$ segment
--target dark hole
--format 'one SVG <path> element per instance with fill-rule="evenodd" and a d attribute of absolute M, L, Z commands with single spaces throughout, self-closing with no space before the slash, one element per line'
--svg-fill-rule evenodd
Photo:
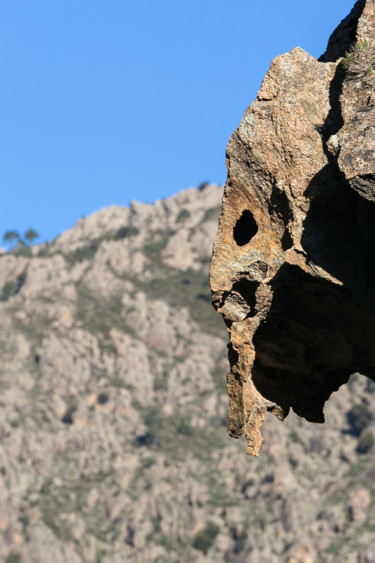
<path fill-rule="evenodd" d="M 65 424 L 73 424 L 73 415 L 74 413 L 77 409 L 77 407 L 73 406 L 71 406 L 67 408 L 67 409 L 61 420 Z"/>
<path fill-rule="evenodd" d="M 97 395 L 97 400 L 98 404 L 104 404 L 108 402 L 109 401 L 109 397 L 107 393 L 105 392 L 100 392 L 98 396 Z"/>
<path fill-rule="evenodd" d="M 154 444 L 157 442 L 157 438 L 154 434 L 150 433 L 147 433 L 143 435 L 137 437 L 136 440 L 139 445 L 143 445 L 146 446 Z"/>
<path fill-rule="evenodd" d="M 62 422 L 65 424 L 73 424 L 73 418 L 71 413 L 65 413 L 63 417 L 62 418 Z"/>
<path fill-rule="evenodd" d="M 228 359 L 230 363 L 231 366 L 235 366 L 237 364 L 239 356 L 238 352 L 233 348 L 232 343 L 228 343 L 227 345 L 228 351 Z"/>
<path fill-rule="evenodd" d="M 244 210 L 241 216 L 237 222 L 233 230 L 233 236 L 235 241 L 239 246 L 243 246 L 249 243 L 250 241 L 257 232 L 258 228 L 252 213 L 248 210 Z"/>
<path fill-rule="evenodd" d="M 282 248 L 284 252 L 293 246 L 293 241 L 289 232 L 286 228 L 285 230 L 281 240 Z"/>

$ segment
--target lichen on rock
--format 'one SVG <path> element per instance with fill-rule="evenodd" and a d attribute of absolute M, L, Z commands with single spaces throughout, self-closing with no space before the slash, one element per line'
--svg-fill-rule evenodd
<path fill-rule="evenodd" d="M 371 70 L 375 61 L 375 1 L 360 0 L 331 36 L 325 53 L 318 61 L 299 47 L 276 58 L 266 75 L 256 99 L 247 109 L 239 126 L 230 139 L 227 151 L 227 179 L 212 260 L 210 278 L 213 305 L 223 316 L 230 335 L 229 356 L 231 370 L 227 380 L 229 400 L 228 431 L 234 437 L 247 436 L 249 454 L 258 455 L 262 440 L 260 429 L 268 410 L 282 420 L 291 409 L 311 422 L 324 422 L 323 406 L 329 397 L 357 371 L 375 380 L 375 294 L 374 290 L 375 272 L 373 257 L 375 242 L 375 93 L 375 75 Z"/>

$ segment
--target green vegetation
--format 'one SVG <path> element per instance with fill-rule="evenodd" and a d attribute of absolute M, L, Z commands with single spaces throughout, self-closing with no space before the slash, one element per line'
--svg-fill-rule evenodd
<path fill-rule="evenodd" d="M 88 245 L 82 246 L 71 252 L 64 255 L 65 258 L 69 264 L 73 265 L 78 262 L 82 262 L 85 260 L 91 260 L 95 255 L 99 247 L 100 243 L 98 240 L 96 240 L 89 243 Z"/>
<path fill-rule="evenodd" d="M 238 534 L 235 530 L 233 531 L 232 532 L 232 536 L 235 542 L 234 548 L 233 549 L 234 553 L 240 553 L 244 548 L 246 544 L 247 538 L 247 532 L 244 528 L 241 533 Z"/>
<path fill-rule="evenodd" d="M 52 480 L 47 478 L 39 491 L 39 500 L 37 504 L 42 516 L 44 522 L 54 533 L 59 538 L 63 540 L 69 540 L 71 537 L 71 527 L 64 516 L 70 513 L 77 514 L 81 514 L 84 506 L 86 506 L 88 492 L 98 484 L 108 483 L 110 476 L 109 472 L 100 471 L 87 475 L 81 475 L 79 479 L 70 478 L 68 483 L 60 487 L 54 486 Z M 98 505 L 95 510 L 86 513 L 87 534 L 92 534 L 100 540 L 99 536 L 106 537 L 102 530 L 109 526 L 108 519 L 104 506 Z M 74 457 L 74 450 L 67 452 L 59 452 L 55 460 L 55 464 L 63 464 L 66 468 L 71 464 Z"/>
<path fill-rule="evenodd" d="M 52 251 L 55 241 L 49 241 L 45 243 L 38 248 L 37 255 L 39 257 L 44 257 L 48 256 L 52 254 Z"/>
<path fill-rule="evenodd" d="M 30 228 L 24 233 L 23 238 L 16 230 L 10 230 L 5 232 L 2 239 L 4 244 L 9 247 L 9 251 L 11 251 L 24 248 L 28 248 L 32 244 L 35 239 L 40 238 L 40 235 L 32 228 Z"/>
<path fill-rule="evenodd" d="M 102 548 L 97 544 L 96 543 L 95 550 L 95 563 L 101 563 L 102 560 L 104 555 Z"/>
<path fill-rule="evenodd" d="M 193 540 L 193 547 L 198 550 L 203 552 L 206 555 L 216 538 L 220 530 L 218 526 L 214 523 L 210 521 L 206 525 L 204 529 L 198 532 L 195 536 Z"/>
<path fill-rule="evenodd" d="M 181 416 L 180 420 L 177 423 L 176 428 L 176 432 L 183 435 L 188 436 L 193 436 L 195 432 L 194 428 L 191 426 L 189 418 L 186 416 Z"/>
<path fill-rule="evenodd" d="M 33 241 L 41 237 L 40 236 L 33 228 L 32 228 L 30 228 L 25 232 L 24 237 L 24 238 L 30 246 L 33 242 Z"/>
<path fill-rule="evenodd" d="M 162 404 L 156 403 L 146 408 L 136 405 L 133 400 L 133 405 L 143 410 L 143 422 L 146 428 L 144 432 L 135 438 L 134 445 L 153 455 L 161 452 L 170 463 L 174 464 L 176 460 L 184 460 L 187 451 L 198 459 L 203 465 L 208 462 L 213 451 L 218 448 L 224 447 L 228 439 L 222 426 L 218 425 L 216 417 L 214 419 L 206 418 L 207 423 L 204 431 L 198 426 L 192 425 L 192 419 L 197 417 L 197 408 L 199 412 L 199 404 L 188 404 L 183 411 L 175 411 L 168 417 L 163 411 Z M 213 499 L 211 504 L 215 504 L 215 499 L 220 499 L 224 496 L 224 505 L 230 503 L 234 498 L 228 499 L 225 486 L 221 483 L 210 495 Z M 210 490 L 214 485 L 213 480 L 210 475 L 208 481 Z"/>
<path fill-rule="evenodd" d="M 125 238 L 134 237 L 132 236 L 137 236 L 140 232 L 138 228 L 134 226 L 127 226 L 120 228 L 115 234 L 113 238 L 115 239 L 113 240 L 121 240 Z"/>
<path fill-rule="evenodd" d="M 93 291 L 84 284 L 77 285 L 77 305 L 75 318 L 92 333 L 100 338 L 103 347 L 115 353 L 116 349 L 110 336 L 110 330 L 114 327 L 120 329 L 124 332 L 131 332 L 124 322 L 120 315 L 122 308 L 121 299 L 121 295 L 115 295 L 106 298 L 97 292 Z"/>
<path fill-rule="evenodd" d="M 181 305 L 188 307 L 191 313 L 193 320 L 200 324 L 205 332 L 215 335 L 223 335 L 223 322 L 221 316 L 217 314 L 211 305 L 211 296 L 208 284 L 208 272 L 197 271 L 192 269 L 184 271 L 174 269 L 160 264 L 157 272 L 150 282 L 139 284 L 141 289 L 152 299 L 161 299 L 168 303 L 171 307 L 181 307 Z"/>
<path fill-rule="evenodd" d="M 167 245 L 169 238 L 175 233 L 171 232 L 169 233 L 165 231 L 160 231 L 153 234 L 152 239 L 144 246 L 143 250 L 146 255 L 154 261 L 160 260 L 161 261 L 160 257 L 160 253 Z"/>
<path fill-rule="evenodd" d="M 108 233 L 91 240 L 88 244 L 79 247 L 73 251 L 64 255 L 65 259 L 72 265 L 78 262 L 82 262 L 86 260 L 92 260 L 94 257 L 102 242 L 113 240 L 121 240 L 135 236 L 139 234 L 139 228 L 132 226 L 123 226 L 114 233 Z"/>
<path fill-rule="evenodd" d="M 359 436 L 364 429 L 369 425 L 373 418 L 373 415 L 369 408 L 363 404 L 358 404 L 353 407 L 348 411 L 347 415 L 347 419 L 349 423 L 351 429 L 351 433 L 356 436 Z"/>
<path fill-rule="evenodd" d="M 138 235 L 140 231 L 137 227 L 129 225 L 120 228 L 116 232 L 108 233 L 102 236 L 92 240 L 87 244 L 78 248 L 74 251 L 65 255 L 66 260 L 71 264 L 85 260 L 89 260 L 93 258 L 101 243 L 106 240 L 120 240 Z M 16 230 L 8 230 L 3 236 L 3 242 L 6 247 L 17 255 L 27 256 L 28 257 L 32 256 L 30 248 L 36 239 L 41 237 L 33 228 L 29 228 L 22 237 Z M 54 242 L 48 242 L 39 249 L 38 254 L 39 257 L 47 256 L 51 254 L 51 248 Z"/>
<path fill-rule="evenodd" d="M 358 454 L 365 454 L 369 452 L 373 448 L 375 441 L 374 436 L 372 431 L 368 430 L 360 437 L 356 450 Z"/>
<path fill-rule="evenodd" d="M 176 221 L 177 223 L 182 222 L 187 219 L 190 218 L 191 214 L 189 210 L 185 208 L 184 208 L 182 209 L 181 209 L 177 216 Z"/>
<path fill-rule="evenodd" d="M 4 563 L 22 563 L 22 559 L 21 555 L 15 552 L 10 552 L 6 558 L 5 557 Z"/>
<path fill-rule="evenodd" d="M 15 249 L 14 248 L 13 254 L 17 256 L 32 257 L 32 250 L 22 242 L 19 242 Z"/>
<path fill-rule="evenodd" d="M 198 190 L 202 191 L 203 190 L 209 185 L 209 181 L 204 181 L 200 183 L 198 187 Z"/>
<path fill-rule="evenodd" d="M 25 537 L 28 542 L 30 540 L 29 529 L 28 530 L 30 523 L 30 517 L 26 514 L 21 514 L 18 518 L 18 520 L 21 524 L 22 526 L 23 534 Z"/>
<path fill-rule="evenodd" d="M 12 280 L 8 280 L 3 286 L 0 298 L 1 301 L 7 301 L 16 294 L 16 282 Z"/>
<path fill-rule="evenodd" d="M 369 41 L 365 41 L 361 43 L 358 43 L 351 49 L 345 53 L 345 56 L 341 62 L 342 67 L 347 71 L 352 66 L 356 59 L 356 55 L 361 52 L 365 51 L 371 45 Z"/>
<path fill-rule="evenodd" d="M 20 239 L 20 236 L 18 232 L 14 230 L 12 230 L 5 232 L 2 239 L 3 243 L 7 246 L 9 246 L 9 250 L 11 250 L 16 246 Z"/>
<path fill-rule="evenodd" d="M 14 280 L 10 280 L 5 283 L 2 289 L 0 296 L 0 301 L 8 301 L 12 297 L 16 295 L 21 289 L 26 280 L 26 271 L 24 271 Z"/>
<path fill-rule="evenodd" d="M 159 406 L 154 406 L 149 408 L 145 411 L 144 420 L 147 430 L 145 433 L 137 437 L 136 444 L 140 446 L 153 446 L 159 448 L 161 447 L 166 450 L 171 449 L 172 453 L 176 448 L 176 444 L 181 443 L 181 435 L 191 437 L 195 434 L 197 434 L 191 426 L 186 413 L 180 416 L 175 416 L 172 418 L 166 418 Z"/>

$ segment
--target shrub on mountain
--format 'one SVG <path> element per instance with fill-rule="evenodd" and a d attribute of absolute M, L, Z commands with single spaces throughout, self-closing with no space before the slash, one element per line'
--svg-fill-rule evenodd
<path fill-rule="evenodd" d="M 191 216 L 191 214 L 189 210 L 185 208 L 182 208 L 179 212 L 177 216 L 176 221 L 178 223 L 183 221 Z"/>
<path fill-rule="evenodd" d="M 200 530 L 195 536 L 193 542 L 193 547 L 198 550 L 206 554 L 212 545 L 216 538 L 219 532 L 219 528 L 216 524 L 212 522 L 208 522 L 204 529 Z"/>
<path fill-rule="evenodd" d="M 374 436 L 372 431 L 371 430 L 367 430 L 360 438 L 356 449 L 357 453 L 362 454 L 368 453 L 373 447 L 375 442 Z"/>
<path fill-rule="evenodd" d="M 359 404 L 354 406 L 348 411 L 347 415 L 347 419 L 349 423 L 351 429 L 351 433 L 356 436 L 360 435 L 364 428 L 366 428 L 372 420 L 373 416 L 370 410 L 365 404 Z"/>
<path fill-rule="evenodd" d="M 124 226 L 126 227 L 122 227 L 115 233 L 114 238 L 115 240 L 119 240 L 130 237 L 138 235 L 140 232 L 138 228 L 134 226 Z"/>

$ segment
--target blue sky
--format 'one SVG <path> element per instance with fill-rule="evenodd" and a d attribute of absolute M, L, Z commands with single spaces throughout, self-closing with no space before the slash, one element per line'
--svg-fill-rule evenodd
<path fill-rule="evenodd" d="M 0 183 L 1 187 L 0 238 L 6 230 L 15 229 L 22 233 L 29 227 L 34 227 L 45 241 L 74 225 L 77 219 L 110 204 L 128 205 L 132 199 L 151 202 L 205 181 L 225 183 L 225 150 L 230 135 L 238 125 L 246 108 L 255 97 L 264 74 L 275 56 L 298 45 L 317 57 L 324 51 L 329 35 L 354 4 L 354 0 L 316 0 L 310 3 L 270 1 L 263 3 L 253 1 L 191 0 L 128 1 L 122 0 L 2 0 L 0 7 Z"/>

